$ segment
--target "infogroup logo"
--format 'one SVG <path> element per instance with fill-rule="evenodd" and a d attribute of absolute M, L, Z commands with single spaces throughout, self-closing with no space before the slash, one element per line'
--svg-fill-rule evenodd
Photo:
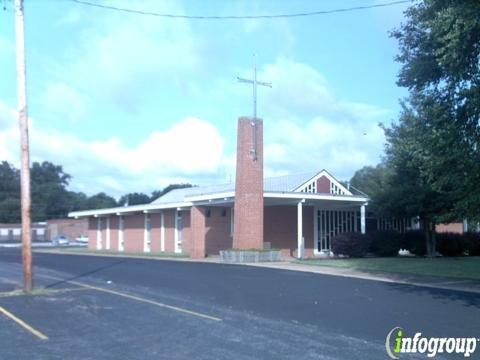
<path fill-rule="evenodd" d="M 413 337 L 407 337 L 402 327 L 395 327 L 387 334 L 385 346 L 388 356 L 392 359 L 399 359 L 399 354 L 417 353 L 422 354 L 426 354 L 427 357 L 432 358 L 439 354 L 445 353 L 450 354 L 463 354 L 464 357 L 469 357 L 475 352 L 479 339 L 475 337 L 467 338 L 454 338 L 424 337 L 421 332 L 417 332 Z"/>

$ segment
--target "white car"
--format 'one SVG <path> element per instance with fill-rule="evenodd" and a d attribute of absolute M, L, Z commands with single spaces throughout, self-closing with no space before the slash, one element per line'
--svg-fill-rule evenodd
<path fill-rule="evenodd" d="M 75 240 L 76 242 L 81 243 L 88 243 L 88 237 L 82 235 L 82 236 L 77 237 Z"/>

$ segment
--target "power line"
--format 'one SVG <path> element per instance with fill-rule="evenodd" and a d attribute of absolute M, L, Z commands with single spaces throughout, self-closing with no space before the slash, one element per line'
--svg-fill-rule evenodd
<path fill-rule="evenodd" d="M 257 15 L 243 15 L 239 16 L 233 15 L 220 16 L 210 15 L 185 15 L 166 13 L 159 13 L 134 9 L 124 8 L 101 4 L 83 0 L 70 0 L 78 4 L 122 12 L 151 16 L 179 19 L 208 20 L 230 20 L 253 19 L 265 19 L 290 18 L 314 16 L 363 10 L 390 6 L 413 2 L 414 0 L 401 0 L 371 5 L 351 7 L 347 8 L 341 8 L 329 10 L 323 10 L 307 12 L 283 14 Z"/>

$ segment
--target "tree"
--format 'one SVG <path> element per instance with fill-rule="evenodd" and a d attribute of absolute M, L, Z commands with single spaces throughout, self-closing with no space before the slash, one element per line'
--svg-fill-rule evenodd
<path fill-rule="evenodd" d="M 399 41 L 400 53 L 396 59 L 403 65 L 398 80 L 399 85 L 407 87 L 411 93 L 405 106 L 410 112 L 410 116 L 415 116 L 424 124 L 418 128 L 425 133 L 417 138 L 417 144 L 411 149 L 421 161 L 420 173 L 434 191 L 451 200 L 442 215 L 445 219 L 480 218 L 480 147 L 480 12 L 480 2 L 475 0 L 425 0 L 410 7 L 406 12 L 407 22 L 391 33 Z"/>
<path fill-rule="evenodd" d="M 19 222 L 21 217 L 20 210 L 20 175 L 19 170 L 7 162 L 3 161 L 0 165 L 0 222 L 12 223 L 13 222 Z"/>
<path fill-rule="evenodd" d="M 103 192 L 94 195 L 87 198 L 85 206 L 86 206 L 86 209 L 96 209 L 109 208 L 117 206 L 117 202 L 116 201 L 113 197 L 109 196 Z"/>
<path fill-rule="evenodd" d="M 166 187 L 162 190 L 156 190 L 152 192 L 150 199 L 153 201 L 162 196 L 173 190 L 178 189 L 194 187 L 194 185 L 187 183 L 182 183 L 178 184 L 171 184 Z"/>
<path fill-rule="evenodd" d="M 368 195 L 371 200 L 372 200 L 369 205 L 370 210 L 377 215 L 381 215 L 382 211 L 381 207 L 383 204 L 383 199 L 388 189 L 389 174 L 391 176 L 391 171 L 389 167 L 388 168 L 384 162 L 375 167 L 371 166 L 366 166 L 356 171 L 350 181 L 350 185 L 354 187 Z"/>
<path fill-rule="evenodd" d="M 435 225 L 439 222 L 452 219 L 452 210 L 458 200 L 457 195 L 454 191 L 440 192 L 434 185 L 435 181 L 428 172 L 428 164 L 432 156 L 432 147 L 430 143 L 434 137 L 431 132 L 430 125 L 423 117 L 422 108 L 416 107 L 416 112 L 410 107 L 404 107 L 398 123 L 394 124 L 389 128 L 384 128 L 387 140 L 386 153 L 386 166 L 390 168 L 390 174 L 387 181 L 387 189 L 379 200 L 381 210 L 392 216 L 401 217 L 410 217 L 419 216 L 426 236 L 427 246 L 427 253 L 432 257 L 435 253 L 436 246 L 435 237 Z M 431 110 L 435 107 L 426 107 Z"/>
<path fill-rule="evenodd" d="M 136 205 L 149 203 L 151 201 L 149 196 L 143 193 L 138 193 L 134 192 L 136 193 L 129 193 L 125 195 L 124 195 L 119 199 L 118 203 L 120 206 L 129 205 Z"/>
<path fill-rule="evenodd" d="M 45 161 L 41 163 L 36 162 L 32 163 L 31 172 L 32 214 L 33 221 L 43 221 L 47 219 L 66 217 L 72 206 L 72 199 L 67 189 L 71 176 L 63 171 L 62 167 Z"/>

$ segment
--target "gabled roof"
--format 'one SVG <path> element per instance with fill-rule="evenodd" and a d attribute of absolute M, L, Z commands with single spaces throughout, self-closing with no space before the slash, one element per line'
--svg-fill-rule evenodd
<path fill-rule="evenodd" d="M 339 201 L 362 202 L 368 201 L 368 196 L 360 192 L 353 193 L 327 172 L 323 170 L 319 172 L 312 172 L 274 177 L 264 178 L 264 197 L 279 199 L 301 199 Z M 186 188 L 175 189 L 160 197 L 148 204 L 137 205 L 95 210 L 78 211 L 69 213 L 69 217 L 104 216 L 110 214 L 127 214 L 137 212 L 147 212 L 180 207 L 187 207 L 199 202 L 216 200 L 223 201 L 233 201 L 235 194 L 235 183 Z M 338 187 L 344 190 L 343 193 L 327 193 L 301 192 L 301 188 L 322 176 L 325 176 Z"/>
<path fill-rule="evenodd" d="M 310 184 L 317 181 L 319 178 L 323 177 L 327 178 L 330 182 L 336 186 L 339 191 L 339 193 L 346 195 L 353 195 L 350 190 L 346 187 L 326 170 L 324 168 L 322 171 L 315 173 L 315 175 L 309 179 L 298 186 L 294 191 L 299 192 L 303 192 L 305 187 Z"/>
<path fill-rule="evenodd" d="M 348 190 L 330 174 L 325 170 L 320 171 L 310 172 L 266 178 L 264 180 L 264 192 L 295 192 L 303 185 L 321 176 L 327 176 L 329 180 L 333 181 L 345 190 L 346 194 L 350 194 Z M 187 197 L 195 196 L 219 193 L 235 192 L 235 183 L 228 183 L 230 184 L 225 184 L 187 188 L 175 189 L 160 197 L 153 201 L 151 204 L 157 204 L 176 203 L 184 201 Z"/>

